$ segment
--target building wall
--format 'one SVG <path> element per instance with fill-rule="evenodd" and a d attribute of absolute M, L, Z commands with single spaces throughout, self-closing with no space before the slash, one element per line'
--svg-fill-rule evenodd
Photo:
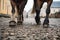
<path fill-rule="evenodd" d="M 7 14 L 11 14 L 11 8 L 10 1 L 8 0 L 0 0 L 0 13 Z"/>
<path fill-rule="evenodd" d="M 1 0 L 0 1 L 0 12 L 1 10 Z"/>
<path fill-rule="evenodd" d="M 59 12 L 60 10 L 60 8 L 51 8 L 51 13 Z"/>

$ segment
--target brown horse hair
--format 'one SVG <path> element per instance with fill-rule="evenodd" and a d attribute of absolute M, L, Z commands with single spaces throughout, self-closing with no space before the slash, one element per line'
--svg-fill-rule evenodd
<path fill-rule="evenodd" d="M 37 11 L 35 11 L 34 3 L 33 5 L 31 14 L 33 14 Z M 47 4 L 49 1 L 51 0 L 47 0 Z M 50 1 L 53 2 L 53 0 Z M 39 4 L 38 3 L 38 5 L 39 5 Z"/>

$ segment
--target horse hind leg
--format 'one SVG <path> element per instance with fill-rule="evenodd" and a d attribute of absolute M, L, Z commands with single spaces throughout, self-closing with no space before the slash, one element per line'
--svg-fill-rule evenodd
<path fill-rule="evenodd" d="M 50 7 L 52 3 L 52 1 L 48 2 L 47 3 L 46 15 L 43 25 L 46 27 L 48 27 L 49 23 L 49 17 L 48 19 L 50 12 Z"/>
<path fill-rule="evenodd" d="M 15 8 L 14 4 L 11 3 L 12 8 L 11 13 L 12 11 L 11 21 L 9 22 L 9 26 L 15 26 L 16 25 L 15 18 L 14 13 L 15 15 Z"/>

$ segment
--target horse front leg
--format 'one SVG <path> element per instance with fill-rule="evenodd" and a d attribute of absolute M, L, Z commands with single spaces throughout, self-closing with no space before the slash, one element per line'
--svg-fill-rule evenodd
<path fill-rule="evenodd" d="M 23 14 L 19 15 L 18 14 L 17 23 L 19 25 L 21 25 L 23 22 Z"/>
<path fill-rule="evenodd" d="M 50 12 L 50 8 L 47 8 L 46 12 L 46 16 L 44 22 L 43 21 L 43 26 L 47 27 L 49 24 L 49 17 L 48 19 Z"/>
<path fill-rule="evenodd" d="M 40 13 L 40 8 L 39 11 L 37 8 L 36 11 L 36 15 L 35 20 L 38 26 L 40 23 L 40 15 L 39 17 Z"/>
<path fill-rule="evenodd" d="M 49 25 L 49 17 L 50 11 L 50 7 L 52 3 L 52 1 L 51 1 L 47 2 L 47 4 L 46 15 L 43 25 L 44 27 L 48 27 Z"/>
<path fill-rule="evenodd" d="M 18 8 L 17 6 L 18 13 L 17 24 L 19 25 L 23 23 L 24 18 L 23 17 L 23 13 L 25 6 L 27 2 L 27 0 L 23 1 L 19 6 Z"/>
<path fill-rule="evenodd" d="M 40 23 L 40 11 L 42 7 L 43 4 L 44 3 L 39 0 L 34 0 L 34 3 L 36 14 L 35 20 L 38 26 Z"/>
<path fill-rule="evenodd" d="M 11 13 L 12 11 L 11 21 L 9 22 L 9 26 L 16 26 L 15 18 L 14 13 L 15 15 L 15 8 L 14 4 L 11 3 L 12 8 Z"/>

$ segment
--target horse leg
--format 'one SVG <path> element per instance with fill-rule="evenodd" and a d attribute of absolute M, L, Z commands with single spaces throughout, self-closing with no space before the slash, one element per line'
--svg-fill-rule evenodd
<path fill-rule="evenodd" d="M 23 18 L 23 13 L 25 6 L 27 2 L 27 0 L 23 1 L 19 6 L 19 9 L 17 8 L 19 12 L 18 14 L 17 23 L 18 25 L 22 24 L 24 19 Z"/>
<path fill-rule="evenodd" d="M 34 3 L 36 14 L 35 20 L 38 26 L 40 23 L 40 11 L 42 7 L 43 4 L 44 3 L 39 0 L 34 0 Z"/>
<path fill-rule="evenodd" d="M 47 4 L 46 15 L 43 25 L 46 26 L 50 25 L 49 24 L 49 17 L 48 19 L 50 12 L 50 7 L 52 3 L 52 1 L 51 1 L 47 2 Z"/>
<path fill-rule="evenodd" d="M 16 25 L 15 18 L 14 13 L 15 15 L 15 5 L 11 2 L 12 9 L 11 13 L 12 11 L 11 21 L 9 22 L 9 26 L 15 26 Z"/>

